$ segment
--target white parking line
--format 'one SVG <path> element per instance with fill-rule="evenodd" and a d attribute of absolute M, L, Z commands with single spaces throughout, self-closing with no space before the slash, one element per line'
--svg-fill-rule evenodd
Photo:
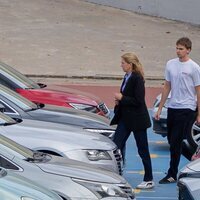
<path fill-rule="evenodd" d="M 124 171 L 124 173 L 131 174 L 144 174 L 144 170 L 139 171 L 137 170 L 138 171 L 131 170 L 128 170 Z M 153 171 L 153 174 L 163 174 L 163 171 Z"/>
<path fill-rule="evenodd" d="M 141 197 L 137 197 L 137 199 L 145 199 L 143 200 L 149 199 L 153 199 L 166 200 L 177 200 L 177 198 L 171 197 L 143 197 L 139 196 Z"/>

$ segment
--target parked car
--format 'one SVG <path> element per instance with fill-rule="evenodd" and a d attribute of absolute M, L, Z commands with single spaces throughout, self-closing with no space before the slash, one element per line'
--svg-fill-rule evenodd
<path fill-rule="evenodd" d="M 200 188 L 200 159 L 198 159 L 189 163 L 180 170 L 178 176 L 178 184 L 179 196 L 179 200 L 199 200 Z"/>
<path fill-rule="evenodd" d="M 89 200 L 106 199 L 114 200 L 115 199 L 122 200 L 135 199 L 135 196 L 132 190 L 132 188 L 123 177 L 120 176 L 113 172 L 96 168 L 82 162 L 72 160 L 67 158 L 63 158 L 51 155 L 36 151 L 33 151 L 1 135 L 0 136 L 0 166 L 10 170 L 42 185 L 55 192 L 65 199 L 85 199 Z"/>
<path fill-rule="evenodd" d="M 26 98 L 33 102 L 46 104 L 50 104 L 54 105 L 74 108 L 91 112 L 101 115 L 109 117 L 110 112 L 106 105 L 97 97 L 91 94 L 84 93 L 80 91 L 71 89 L 66 87 L 56 86 L 48 86 L 42 83 L 37 83 L 22 74 L 18 71 L 4 63 L 0 61 L 0 84 L 4 85 L 17 92 Z"/>
<path fill-rule="evenodd" d="M 64 124 L 72 125 L 83 129 L 90 132 L 99 133 L 104 135 L 112 139 L 114 135 L 115 131 L 115 127 L 109 125 L 110 121 L 106 118 L 92 113 L 81 110 L 77 110 L 75 109 L 56 106 L 41 104 L 36 104 L 32 102 L 10 89 L 0 84 L 0 102 L 2 109 L 4 106 L 4 113 L 12 118 L 19 119 L 28 119 L 59 123 Z"/>
<path fill-rule="evenodd" d="M 40 185 L 35 183 L 30 180 L 23 177 L 12 172 L 9 172 L 3 169 L 0 169 L 0 199 L 3 200 L 63 200 L 57 194 L 47 189 Z"/>
<path fill-rule="evenodd" d="M 107 137 L 102 135 L 88 132 L 76 127 L 76 128 L 69 125 L 64 125 L 60 124 L 41 121 L 25 119 L 17 122 L 8 116 L 0 112 L 0 133 L 5 136 L 31 149 L 36 150 L 42 151 L 48 153 L 61 156 L 66 157 L 88 163 L 118 173 L 122 174 L 122 162 L 120 150 L 118 150 L 116 145 Z"/>
<path fill-rule="evenodd" d="M 163 137 L 167 136 L 167 108 L 166 106 L 169 99 L 168 98 L 164 106 L 163 107 L 160 117 L 160 120 L 156 120 L 155 117 L 155 113 L 157 112 L 160 102 L 161 98 L 161 94 L 159 94 L 156 98 L 156 99 L 153 106 L 152 113 L 153 129 L 153 131 L 157 134 L 159 134 L 163 136 Z"/>
<path fill-rule="evenodd" d="M 159 134 L 163 136 L 163 137 L 167 136 L 167 102 L 168 102 L 170 98 L 170 94 L 163 108 L 160 116 L 160 120 L 156 120 L 155 117 L 155 113 L 157 112 L 159 104 L 160 104 L 161 97 L 161 93 L 160 95 L 158 95 L 153 106 L 152 112 L 153 130 L 156 134 Z M 192 128 L 190 134 L 186 137 L 185 138 L 192 149 L 192 151 L 196 151 L 195 150 L 200 144 L 200 127 L 194 123 Z"/>
<path fill-rule="evenodd" d="M 199 178 L 184 178 L 183 180 L 183 178 L 179 180 L 177 185 L 178 187 L 178 200 L 199 200 L 200 188 L 199 184 L 200 180 Z"/>

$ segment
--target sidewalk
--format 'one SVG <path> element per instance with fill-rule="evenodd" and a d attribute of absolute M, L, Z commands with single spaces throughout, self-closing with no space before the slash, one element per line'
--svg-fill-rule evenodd
<path fill-rule="evenodd" d="M 2 61 L 14 67 L 22 73 L 37 77 L 42 75 L 42 79 L 46 79 L 46 77 L 56 77 L 64 82 L 69 81 L 75 82 L 84 77 L 94 83 L 98 82 L 103 77 L 107 84 L 112 84 L 113 80 L 119 80 L 123 75 L 120 65 L 120 56 L 125 52 L 134 51 L 139 57 L 144 66 L 145 73 L 147 81 L 156 79 L 162 80 L 166 61 L 175 56 L 175 43 L 178 38 L 183 36 L 187 36 L 191 38 L 193 42 L 192 58 L 200 64 L 200 28 L 183 23 L 141 15 L 126 11 L 109 7 L 102 6 L 77 0 L 72 0 L 68 1 L 64 0 L 8 0 L 0 0 L 0 36 L 1 48 L 0 53 Z M 52 78 L 52 82 L 57 80 Z M 161 85 L 162 81 L 157 84 Z"/>

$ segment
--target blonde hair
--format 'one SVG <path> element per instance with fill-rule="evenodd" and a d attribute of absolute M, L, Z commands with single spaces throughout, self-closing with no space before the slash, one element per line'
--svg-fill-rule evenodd
<path fill-rule="evenodd" d="M 126 53 L 122 55 L 121 58 L 124 59 L 125 62 L 132 65 L 132 71 L 140 74 L 143 78 L 144 80 L 144 76 L 143 67 L 138 58 L 134 53 Z"/>

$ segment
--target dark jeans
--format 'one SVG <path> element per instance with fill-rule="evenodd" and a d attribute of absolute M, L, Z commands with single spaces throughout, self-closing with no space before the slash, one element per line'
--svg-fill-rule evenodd
<path fill-rule="evenodd" d="M 143 181 L 149 181 L 153 180 L 152 169 L 151 161 L 148 144 L 147 133 L 146 128 L 145 130 L 137 131 L 133 132 L 136 143 L 138 151 L 138 153 L 140 156 L 142 160 L 145 172 Z M 127 129 L 122 121 L 120 121 L 115 132 L 114 141 L 118 147 L 122 152 L 123 154 L 123 149 L 125 146 L 126 142 L 132 131 Z M 125 156 L 124 154 L 123 156 Z"/>
<path fill-rule="evenodd" d="M 170 176 L 176 179 L 177 177 L 178 169 L 178 165 L 179 165 L 182 148 L 182 143 L 184 138 L 187 138 L 187 134 L 190 134 L 191 129 L 196 117 L 196 112 L 190 109 L 176 109 L 168 108 L 167 125 L 168 132 L 167 139 L 168 137 L 168 142 L 170 145 L 170 166 L 168 172 L 168 176 Z"/>

